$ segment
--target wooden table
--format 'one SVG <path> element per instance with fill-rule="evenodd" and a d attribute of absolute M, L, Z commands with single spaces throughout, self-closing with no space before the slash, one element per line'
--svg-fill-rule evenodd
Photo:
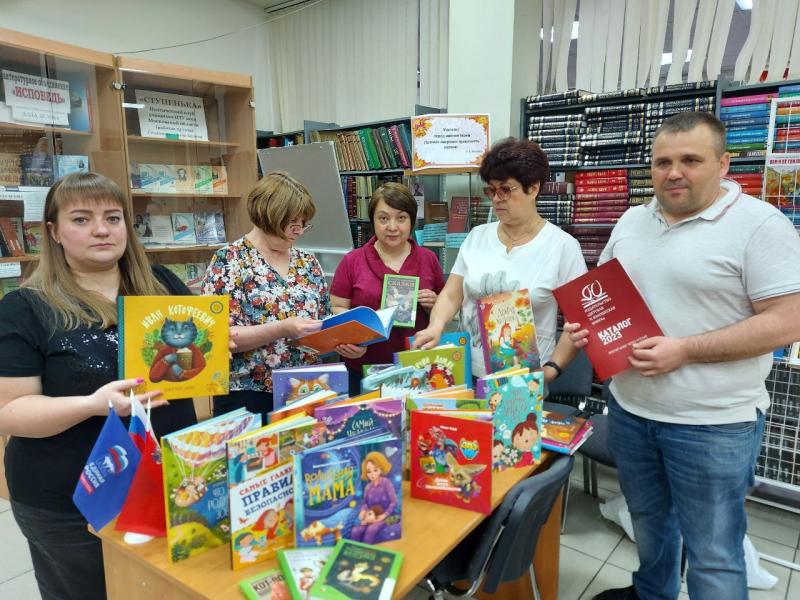
<path fill-rule="evenodd" d="M 175 564 L 169 564 L 165 538 L 158 538 L 140 546 L 132 546 L 123 542 L 123 533 L 114 530 L 111 523 L 97 534 L 102 541 L 108 597 L 112 600 L 176 600 L 205 598 L 239 600 L 243 598 L 237 585 L 240 581 L 271 568 L 277 568 L 277 561 L 271 560 L 236 571 L 230 568 L 230 547 L 224 545 Z M 404 482 L 402 512 L 403 528 L 402 539 L 380 545 L 404 553 L 404 559 L 394 594 L 395 598 L 404 598 L 425 575 L 486 517 L 482 514 L 416 499 L 410 497 L 408 482 Z M 550 517 L 541 532 L 534 563 L 538 585 L 544 600 L 556 600 L 558 593 L 558 571 L 560 540 L 561 502 L 557 501 Z M 492 507 L 498 506 L 510 487 L 543 466 L 537 465 L 493 474 Z M 495 595 L 480 593 L 479 598 L 531 598 L 529 579 L 523 575 L 518 581 L 501 586 Z M 544 454 L 544 466 L 550 458 Z"/>

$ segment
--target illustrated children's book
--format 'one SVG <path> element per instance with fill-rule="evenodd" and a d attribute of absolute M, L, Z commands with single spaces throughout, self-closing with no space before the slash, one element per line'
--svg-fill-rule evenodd
<path fill-rule="evenodd" d="M 311 589 L 311 598 L 323 600 L 390 600 L 398 577 L 403 557 L 401 553 L 384 548 L 342 539 L 334 548 L 325 566 Z"/>
<path fill-rule="evenodd" d="M 126 296 L 118 298 L 119 362 L 119 379 L 142 378 L 145 382 L 136 391 L 160 390 L 165 399 L 190 398 L 194 396 L 223 395 L 228 393 L 229 381 L 229 357 L 228 353 L 229 313 L 228 296 Z"/>
<path fill-rule="evenodd" d="M 410 488 L 412 497 L 489 514 L 491 510 L 491 488 L 493 453 L 493 438 L 492 415 L 490 411 L 455 411 L 412 411 L 410 422 Z"/>
<path fill-rule="evenodd" d="M 275 423 L 294 415 L 303 414 L 313 416 L 316 408 L 340 398 L 334 390 L 321 390 L 320 391 L 312 393 L 288 405 L 273 411 L 268 414 L 268 419 L 270 423 Z"/>
<path fill-rule="evenodd" d="M 274 557 L 278 549 L 294 546 L 294 509 L 291 461 L 285 461 L 235 485 L 230 488 L 230 515 L 232 568 L 237 569 Z"/>
<path fill-rule="evenodd" d="M 377 311 L 365 306 L 359 306 L 338 314 L 323 319 L 321 330 L 297 339 L 297 345 L 310 351 L 325 354 L 333 352 L 336 346 L 343 344 L 352 344 L 364 346 L 379 342 L 386 341 L 390 335 L 397 306 Z"/>
<path fill-rule="evenodd" d="M 289 593 L 293 600 L 309 600 L 311 588 L 325 565 L 333 549 L 329 547 L 321 547 L 319 548 L 289 549 L 279 550 L 277 554 L 279 564 L 283 573 Z"/>
<path fill-rule="evenodd" d="M 226 543 L 230 540 L 230 531 L 226 442 L 250 430 L 260 427 L 260 415 L 249 413 L 243 408 L 161 437 L 162 462 L 164 485 L 168 556 L 173 563 Z"/>
<path fill-rule="evenodd" d="M 391 367 L 371 374 L 364 377 L 361 382 L 361 392 L 369 392 L 386 388 L 393 389 L 404 390 L 404 394 L 414 390 L 423 391 L 427 389 L 424 385 L 425 381 L 425 373 L 424 369 L 418 369 L 412 366 L 408 366 L 392 365 Z"/>
<path fill-rule="evenodd" d="M 253 577 L 241 581 L 239 585 L 241 591 L 245 598 L 249 600 L 287 600 L 289 596 L 287 585 L 283 575 L 279 569 L 271 569 Z"/>
<path fill-rule="evenodd" d="M 348 392 L 348 374 L 344 363 L 335 363 L 277 369 L 272 371 L 274 409 L 279 409 L 296 401 L 310 394 L 323 390 L 331 390 L 342 394 Z"/>
<path fill-rule="evenodd" d="M 506 368 L 522 366 L 534 369 L 539 367 L 540 361 L 532 308 L 527 288 L 515 291 L 505 292 L 481 298 L 477 301 L 478 323 L 481 334 L 485 365 L 489 374 Z"/>
<path fill-rule="evenodd" d="M 377 543 L 401 538 L 401 520 L 402 444 L 399 439 L 385 435 L 346 443 L 337 442 L 308 450 L 294 456 L 295 534 L 297 547 L 329 546 L 343 538 L 370 543 Z"/>
<path fill-rule="evenodd" d="M 503 450 L 498 449 L 499 460 L 493 460 L 493 465 L 497 468 L 526 466 L 539 461 L 541 457 L 542 407 L 543 375 L 541 371 L 487 380 L 487 392 L 490 409 L 494 412 L 494 438 L 503 444 Z"/>
<path fill-rule="evenodd" d="M 543 429 L 542 434 L 542 447 L 549 450 L 565 454 L 573 454 L 588 438 L 592 432 L 591 422 L 585 418 L 574 416 L 569 416 L 550 411 L 543 411 L 542 416 Z"/>
<path fill-rule="evenodd" d="M 416 321 L 419 286 L 419 277 L 387 274 L 384 277 L 380 309 L 397 307 L 394 319 L 394 326 L 411 328 L 415 327 Z"/>
<path fill-rule="evenodd" d="M 527 367 L 512 367 L 510 368 L 501 370 L 484 376 L 477 379 L 475 389 L 476 397 L 481 398 L 487 398 L 487 382 L 490 380 L 502 377 L 509 377 L 513 375 L 523 375 L 529 373 L 530 369 Z"/>
<path fill-rule="evenodd" d="M 472 381 L 472 362 L 470 358 L 471 341 L 470 334 L 465 331 L 453 331 L 444 333 L 440 336 L 439 345 L 456 345 L 464 348 L 466 357 L 465 364 L 465 379 L 468 383 Z M 414 336 L 410 336 L 407 340 L 407 349 L 410 349 L 414 341 Z"/>
<path fill-rule="evenodd" d="M 394 358 L 396 363 L 403 366 L 411 366 L 424 372 L 424 382 L 419 387 L 426 390 L 439 389 L 467 383 L 465 365 L 467 361 L 464 348 L 453 345 L 446 345 L 424 350 L 409 350 L 396 353 Z"/>
<path fill-rule="evenodd" d="M 317 420 L 325 425 L 330 440 L 348 440 L 378 433 L 389 433 L 398 438 L 401 438 L 402 430 L 404 403 L 402 399 L 394 398 L 379 398 L 357 402 L 351 402 L 347 400 L 324 405 L 315 409 L 314 414 Z"/>

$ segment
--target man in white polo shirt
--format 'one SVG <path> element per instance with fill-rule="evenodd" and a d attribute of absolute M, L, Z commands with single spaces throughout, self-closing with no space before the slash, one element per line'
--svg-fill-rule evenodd
<path fill-rule="evenodd" d="M 631 587 L 603 592 L 596 599 L 676 599 L 680 590 L 679 568 L 682 539 L 688 553 L 687 587 L 692 600 L 747 599 L 747 584 L 742 542 L 746 531 L 745 494 L 751 484 L 769 400 L 764 383 L 772 362 L 771 351 L 800 338 L 800 237 L 789 220 L 771 205 L 744 194 L 735 182 L 724 180 L 731 159 L 725 151 L 725 126 L 710 113 L 683 113 L 667 118 L 655 134 L 652 151 L 652 178 L 656 196 L 649 204 L 628 209 L 614 229 L 599 262 L 618 258 L 643 295 L 665 335 L 646 339 L 634 345 L 631 368 L 613 378 L 609 403 L 609 446 L 618 464 L 620 483 L 632 516 L 640 563 Z M 575 323 L 565 326 L 576 346 L 585 345 L 588 332 Z"/>

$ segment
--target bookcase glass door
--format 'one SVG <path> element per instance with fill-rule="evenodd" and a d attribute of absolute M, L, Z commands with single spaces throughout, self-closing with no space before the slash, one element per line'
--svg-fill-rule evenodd
<path fill-rule="evenodd" d="M 256 182 L 255 131 L 250 76 L 211 72 L 120 57 L 118 61 L 124 89 L 123 110 L 131 179 L 129 184 L 137 229 L 152 261 L 168 266 L 195 291 L 199 290 L 198 276 L 202 277 L 214 251 L 222 245 L 243 236 L 250 226 L 245 199 Z"/>
<path fill-rule="evenodd" d="M 46 229 L 42 222 L 44 202 L 49 187 L 60 178 L 74 171 L 94 171 L 109 177 L 125 190 L 127 183 L 121 114 L 113 87 L 116 75 L 112 55 L 83 49 L 0 28 L 0 67 L 2 82 L 0 89 L 0 233 L 0 295 L 13 289 L 36 267 Z"/>

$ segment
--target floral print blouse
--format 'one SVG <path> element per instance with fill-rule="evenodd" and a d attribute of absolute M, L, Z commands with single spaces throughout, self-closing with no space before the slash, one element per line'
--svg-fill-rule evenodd
<path fill-rule="evenodd" d="M 265 257 L 245 236 L 218 250 L 207 270 L 203 285 L 203 295 L 230 295 L 230 321 L 237 326 L 258 325 L 293 317 L 320 319 L 330 315 L 330 298 L 322 268 L 312 253 L 292 247 L 288 273 L 285 280 L 268 262 Z M 318 355 L 299 350 L 284 337 L 273 342 L 246 352 L 233 354 L 230 369 L 230 391 L 244 390 L 272 392 L 271 369 L 319 363 Z"/>

